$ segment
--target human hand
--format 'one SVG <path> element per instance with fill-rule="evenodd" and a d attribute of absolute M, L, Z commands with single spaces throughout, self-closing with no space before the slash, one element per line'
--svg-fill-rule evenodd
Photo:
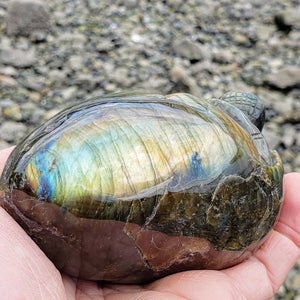
<path fill-rule="evenodd" d="M 123 285 L 100 283 L 76 279 L 59 272 L 52 263 L 16 222 L 0 207 L 0 291 L 1 299 L 60 299 L 79 299 L 134 300 L 141 299 L 145 300 L 156 299 L 164 300 L 169 299 L 175 300 L 184 299 L 270 299 L 280 286 L 300 255 L 300 192 L 299 188 L 300 180 L 300 173 L 291 173 L 284 176 L 284 200 L 278 222 L 258 251 L 253 254 L 249 259 L 238 265 L 221 271 L 201 270 L 188 271 L 174 274 L 145 285 Z M 13 148 L 0 151 L 0 175 L 7 158 Z"/>

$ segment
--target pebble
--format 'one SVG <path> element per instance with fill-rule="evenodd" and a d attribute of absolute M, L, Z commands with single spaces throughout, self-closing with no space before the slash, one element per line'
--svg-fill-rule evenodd
<path fill-rule="evenodd" d="M 266 83 L 276 88 L 283 89 L 300 86 L 300 67 L 292 66 L 288 66 L 276 72 L 269 74 L 266 78 Z"/>
<path fill-rule="evenodd" d="M 27 127 L 22 123 L 20 123 L 12 121 L 4 121 L 0 128 L 0 137 L 5 141 L 9 143 L 9 142 L 13 142 L 18 141 L 22 138 L 24 137 L 27 132 Z"/>
<path fill-rule="evenodd" d="M 215 62 L 222 64 L 228 64 L 233 62 L 234 60 L 234 56 L 232 52 L 228 50 L 220 49 L 213 49 L 212 54 L 212 61 Z"/>
<path fill-rule="evenodd" d="M 269 147 L 272 149 L 277 149 L 280 144 L 282 140 L 281 138 L 281 134 L 280 129 L 277 124 L 271 123 L 267 123 L 264 127 L 262 133 L 268 143 Z"/>
<path fill-rule="evenodd" d="M 81 56 L 75 55 L 73 57 L 72 55 L 69 59 L 70 68 L 75 71 L 78 71 L 83 68 L 84 64 L 83 59 Z"/>
<path fill-rule="evenodd" d="M 0 140 L 0 150 L 8 148 L 11 146 L 12 146 L 12 145 L 2 140 Z"/>
<path fill-rule="evenodd" d="M 37 29 L 33 31 L 30 34 L 30 40 L 36 43 L 38 43 L 45 42 L 47 38 L 47 32 L 40 29 Z"/>
<path fill-rule="evenodd" d="M 21 82 L 23 86 L 29 90 L 34 91 L 39 91 L 43 89 L 44 84 L 44 80 L 40 78 L 29 78 L 31 79 L 27 79 Z"/>
<path fill-rule="evenodd" d="M 293 109 L 294 99 L 291 97 L 290 97 L 283 95 L 277 95 L 281 97 L 276 97 L 274 101 L 272 101 L 272 105 L 274 109 L 277 113 L 281 115 L 285 118 L 289 116 L 293 113 Z"/>
<path fill-rule="evenodd" d="M 7 33 L 10 35 L 22 35 L 27 36 L 31 35 L 35 31 L 39 31 L 48 32 L 53 30 L 50 20 L 50 16 L 48 8 L 46 2 L 38 0 L 13 0 L 9 2 L 7 16 Z"/>
<path fill-rule="evenodd" d="M 77 87 L 73 86 L 74 87 L 69 87 L 61 91 L 61 95 L 64 101 L 71 100 L 75 98 L 77 90 Z"/>
<path fill-rule="evenodd" d="M 36 63 L 37 59 L 33 50 L 26 51 L 17 49 L 6 49 L 1 51 L 0 57 L 0 61 L 4 64 L 10 65 L 17 68 L 24 68 L 33 66 Z"/>
<path fill-rule="evenodd" d="M 279 12 L 279 13 L 275 15 L 275 21 L 280 29 L 285 28 L 289 28 L 299 30 L 300 28 L 300 6 L 299 6 L 295 8 L 290 8 Z"/>
<path fill-rule="evenodd" d="M 29 101 L 22 104 L 20 104 L 20 109 L 22 113 L 23 117 L 23 119 L 27 120 L 31 119 L 32 115 L 36 115 L 36 112 L 38 109 L 37 105 L 34 103 Z M 34 112 L 35 112 L 35 114 L 31 113 Z"/>
<path fill-rule="evenodd" d="M 202 50 L 199 44 L 186 39 L 182 39 L 184 40 L 176 40 L 173 45 L 173 50 L 175 54 L 176 55 L 181 57 L 186 58 L 193 61 L 199 61 L 203 59 L 203 55 Z"/>
<path fill-rule="evenodd" d="M 2 115 L 7 118 L 16 121 L 21 121 L 22 119 L 22 114 L 19 105 L 15 104 L 9 107 L 4 108 L 2 112 Z"/>
<path fill-rule="evenodd" d="M 89 90 L 90 90 L 94 89 L 96 85 L 96 81 L 94 77 L 90 74 L 78 74 L 78 75 L 75 80 L 75 84 L 79 87 Z"/>
<path fill-rule="evenodd" d="M 8 76 L 12 76 L 12 77 L 17 75 L 18 73 L 16 69 L 14 67 L 10 66 L 5 66 L 7 67 L 0 68 L 0 74 Z"/>
<path fill-rule="evenodd" d="M 233 37 L 233 41 L 237 44 L 243 46 L 250 46 L 251 44 L 248 37 L 245 35 L 238 33 L 239 34 L 234 34 Z"/>
<path fill-rule="evenodd" d="M 282 128 L 282 141 L 286 148 L 288 148 L 292 146 L 294 144 L 296 135 L 296 130 L 294 126 L 290 124 L 285 124 Z"/>
<path fill-rule="evenodd" d="M 1 75 L 0 76 L 0 87 L 5 87 L 12 88 L 17 86 L 17 83 L 15 79 L 9 76 Z"/>
<path fill-rule="evenodd" d="M 169 75 L 171 79 L 172 80 L 178 84 L 181 84 L 183 89 L 188 89 L 187 92 L 189 92 L 195 95 L 199 95 L 202 93 L 201 92 L 194 78 L 188 75 L 187 71 L 181 66 L 180 65 L 176 65 L 170 70 Z"/>

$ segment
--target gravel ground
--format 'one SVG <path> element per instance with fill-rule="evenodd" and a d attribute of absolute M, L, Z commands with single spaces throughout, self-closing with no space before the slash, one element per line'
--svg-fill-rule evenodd
<path fill-rule="evenodd" d="M 229 90 L 255 93 L 263 99 L 267 109 L 267 123 L 264 129 L 264 134 L 271 147 L 278 150 L 284 163 L 285 172 L 300 171 L 300 4 L 298 0 L 275 0 L 264 3 L 259 0 L 182 1 L 176 0 L 155 1 L 133 0 L 98 1 L 94 0 L 48 0 L 46 5 L 38 0 L 14 1 L 0 0 L 0 149 L 16 143 L 36 126 L 67 106 L 85 99 L 112 92 L 129 91 L 157 92 L 163 94 L 178 92 L 188 92 L 204 98 L 218 97 Z M 274 299 L 300 299 L 300 260 L 295 266 Z"/>

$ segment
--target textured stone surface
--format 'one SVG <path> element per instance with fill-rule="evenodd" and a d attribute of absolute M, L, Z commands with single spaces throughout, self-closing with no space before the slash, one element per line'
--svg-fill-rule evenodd
<path fill-rule="evenodd" d="M 35 64 L 37 59 L 33 51 L 27 51 L 15 49 L 6 49 L 2 51 L 0 55 L 0 60 L 5 64 L 13 66 L 18 68 L 29 67 Z"/>
<path fill-rule="evenodd" d="M 282 69 L 278 71 L 268 75 L 266 79 L 267 83 L 270 85 L 280 89 L 284 89 L 294 87 L 299 87 L 300 85 L 300 67 L 290 66 Z"/>
<path fill-rule="evenodd" d="M 280 28 L 285 27 L 290 27 L 294 29 L 300 29 L 300 10 L 299 5 L 297 8 L 291 9 L 287 9 L 280 12 L 275 16 L 275 20 Z"/>
<path fill-rule="evenodd" d="M 126 91 L 146 91 L 164 94 L 176 92 L 191 92 L 193 87 L 172 80 L 169 73 L 173 66 L 180 66 L 197 84 L 197 97 L 204 98 L 220 97 L 224 93 L 231 90 L 248 91 L 259 95 L 267 107 L 266 137 L 272 149 L 274 144 L 283 158 L 286 171 L 299 171 L 300 143 L 300 88 L 295 86 L 282 90 L 266 84 L 266 77 L 285 67 L 292 66 L 299 66 L 299 49 L 300 37 L 299 30 L 289 24 L 288 31 L 279 28 L 274 21 L 275 16 L 287 10 L 294 11 L 299 10 L 299 0 L 250 1 L 243 0 L 233 1 L 222 0 L 186 1 L 171 0 L 158 2 L 139 0 L 137 6 L 126 10 L 125 5 L 112 2 L 91 0 L 87 1 L 76 0 L 72 1 L 49 0 L 46 4 L 49 8 L 51 22 L 56 25 L 54 34 L 47 34 L 46 41 L 37 43 L 30 37 L 8 35 L 5 28 L 10 0 L 1 0 L 0 5 L 0 48 L 26 50 L 34 48 L 38 63 L 28 68 L 17 68 L 0 63 L 0 74 L 12 77 L 18 84 L 13 88 L 0 84 L 0 102 L 8 98 L 21 108 L 22 122 L 26 127 L 26 134 L 41 123 L 49 110 L 60 110 L 69 105 L 78 101 L 111 92 Z M 187 39 L 200 44 L 204 57 L 200 62 L 192 64 L 188 59 L 174 55 L 172 46 L 175 40 Z M 81 73 L 92 75 L 96 82 L 92 90 L 87 90 L 82 86 L 67 100 L 62 95 L 65 89 L 74 85 L 74 81 Z M 300 287 L 291 289 L 289 283 L 299 271 L 299 263 L 289 274 L 285 284 L 279 291 L 275 299 L 290 299 L 300 294 Z M 296 130 L 295 143 L 290 147 L 288 156 L 284 155 L 286 148 L 284 143 L 283 124 L 291 124 Z M 44 79 L 45 84 L 40 91 L 32 91 L 23 85 L 24 80 L 38 82 L 40 78 Z M 75 70 L 70 66 L 69 57 L 76 55 L 82 56 L 83 68 Z M 251 43 L 251 47 L 237 44 L 231 38 L 236 34 L 247 36 Z M 141 44 L 132 42 L 131 37 L 133 32 L 143 38 Z M 0 113 L 0 124 L 6 121 L 17 122 Z M 16 136 L 10 136 L 10 146 L 17 142 Z M 215 50 L 222 54 L 214 55 Z M 101 43 L 106 45 L 101 50 Z M 231 56 L 227 60 L 227 52 Z"/>
<path fill-rule="evenodd" d="M 7 33 L 10 35 L 22 35 L 27 36 L 31 35 L 35 31 L 44 31 L 48 32 L 52 30 L 50 19 L 50 15 L 45 1 L 35 0 L 14 0 L 9 3 L 7 17 Z"/>
<path fill-rule="evenodd" d="M 174 42 L 173 49 L 175 54 L 181 57 L 186 58 L 190 60 L 198 60 L 196 61 L 202 60 L 203 56 L 202 51 L 199 44 L 194 42 L 189 41 L 188 39 L 183 39 L 185 40 L 179 40 Z"/>
<path fill-rule="evenodd" d="M 95 99 L 64 110 L 32 133 L 15 148 L 3 172 L 0 182 L 0 187 L 4 196 L 0 203 L 23 227 L 58 268 L 69 275 L 89 280 L 103 280 L 118 283 L 143 283 L 176 272 L 193 269 L 223 269 L 236 264 L 247 258 L 262 242 L 275 223 L 282 200 L 282 184 L 283 168 L 278 154 L 269 150 L 260 130 L 264 122 L 264 109 L 260 99 L 252 94 L 238 93 L 228 93 L 221 98 L 204 101 L 186 93 L 164 96 L 138 94 Z M 253 120 L 252 124 L 246 116 Z"/>

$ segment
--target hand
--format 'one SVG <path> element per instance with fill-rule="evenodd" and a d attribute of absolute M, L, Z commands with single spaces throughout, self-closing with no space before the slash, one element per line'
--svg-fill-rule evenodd
<path fill-rule="evenodd" d="M 99 284 L 95 282 L 75 279 L 60 273 L 33 241 L 27 235 L 22 228 L 0 207 L 0 291 L 1 299 L 103 299 L 112 300 L 119 299 L 124 300 L 141 299 L 145 300 L 154 299 L 164 300 L 169 299 L 256 299 L 270 299 L 280 286 L 300 255 L 300 173 L 289 173 L 284 178 L 284 201 L 278 222 L 261 247 L 252 257 L 238 265 L 222 271 L 216 271 L 204 270 L 183 272 L 171 275 L 149 284 L 140 286 L 134 285 Z M 0 174 L 5 162 L 12 148 L 0 151 Z"/>

